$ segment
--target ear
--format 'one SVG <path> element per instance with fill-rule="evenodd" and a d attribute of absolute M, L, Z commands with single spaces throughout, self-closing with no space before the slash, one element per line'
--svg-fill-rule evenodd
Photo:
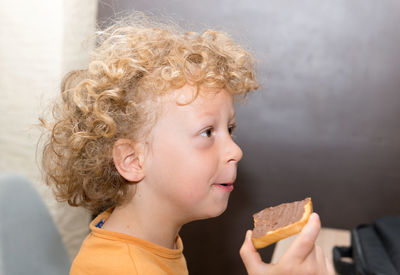
<path fill-rule="evenodd" d="M 137 182 L 141 181 L 144 177 L 144 166 L 143 168 L 144 153 L 143 146 L 139 143 L 135 143 L 128 139 L 119 139 L 114 143 L 113 150 L 113 158 L 114 164 L 119 174 L 127 180 L 131 182 Z"/>

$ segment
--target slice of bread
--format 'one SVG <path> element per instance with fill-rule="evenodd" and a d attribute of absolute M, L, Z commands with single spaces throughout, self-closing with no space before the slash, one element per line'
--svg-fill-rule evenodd
<path fill-rule="evenodd" d="M 254 226 L 252 238 L 253 243 L 256 249 L 260 249 L 278 241 L 300 232 L 308 220 L 313 210 L 311 198 L 303 199 L 305 200 L 281 204 L 277 206 L 267 208 L 253 215 L 254 221 Z"/>

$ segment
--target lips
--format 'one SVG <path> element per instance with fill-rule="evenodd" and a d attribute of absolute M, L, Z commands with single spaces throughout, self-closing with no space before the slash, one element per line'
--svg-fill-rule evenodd
<path fill-rule="evenodd" d="M 232 191 L 234 188 L 233 183 L 215 183 L 217 184 L 213 184 L 217 187 L 222 189 L 223 190 L 228 191 Z"/>

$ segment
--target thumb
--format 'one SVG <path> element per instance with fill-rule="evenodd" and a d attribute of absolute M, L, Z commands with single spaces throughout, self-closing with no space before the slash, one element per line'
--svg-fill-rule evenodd
<path fill-rule="evenodd" d="M 252 242 L 251 238 L 252 234 L 252 230 L 247 230 L 245 239 L 243 244 L 240 250 L 240 255 L 244 264 L 248 274 L 255 274 L 262 268 L 266 268 L 268 265 L 263 262 L 260 255 L 255 248 Z"/>
<path fill-rule="evenodd" d="M 312 213 L 307 223 L 304 227 L 299 235 L 294 241 L 285 254 L 282 258 L 290 258 L 290 261 L 303 262 L 312 251 L 314 248 L 314 244 L 317 238 L 321 228 L 320 220 L 318 214 Z"/>

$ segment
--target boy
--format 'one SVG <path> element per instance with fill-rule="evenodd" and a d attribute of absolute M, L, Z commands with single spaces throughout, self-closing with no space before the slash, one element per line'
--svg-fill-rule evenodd
<path fill-rule="evenodd" d="M 98 34 L 98 45 L 92 55 L 92 60 L 87 70 L 75 71 L 65 77 L 62 87 L 62 102 L 54 108 L 54 123 L 42 122 L 52 131 L 43 151 L 43 164 L 48 184 L 54 187 L 55 193 L 60 200 L 67 200 L 72 206 L 82 206 L 94 211 L 105 210 L 90 224 L 91 232 L 84 242 L 71 268 L 71 274 L 187 274 L 182 242 L 178 234 L 181 227 L 191 221 L 218 216 L 226 209 L 230 193 L 234 187 L 237 165 L 243 153 L 231 136 L 235 123 L 234 98 L 259 88 L 254 76 L 254 63 L 249 53 L 234 43 L 224 33 L 208 30 L 202 34 L 179 31 L 171 25 L 157 25 L 138 13 L 124 22 L 118 22 Z M 316 270 L 327 275 L 325 257 L 314 248 L 314 239 L 319 230 L 319 219 L 314 217 L 299 238 L 301 244 L 291 249 L 275 267 L 263 263 L 249 240 L 250 231 L 241 250 L 241 255 L 250 274 L 288 274 L 295 269 L 297 274 Z"/>

